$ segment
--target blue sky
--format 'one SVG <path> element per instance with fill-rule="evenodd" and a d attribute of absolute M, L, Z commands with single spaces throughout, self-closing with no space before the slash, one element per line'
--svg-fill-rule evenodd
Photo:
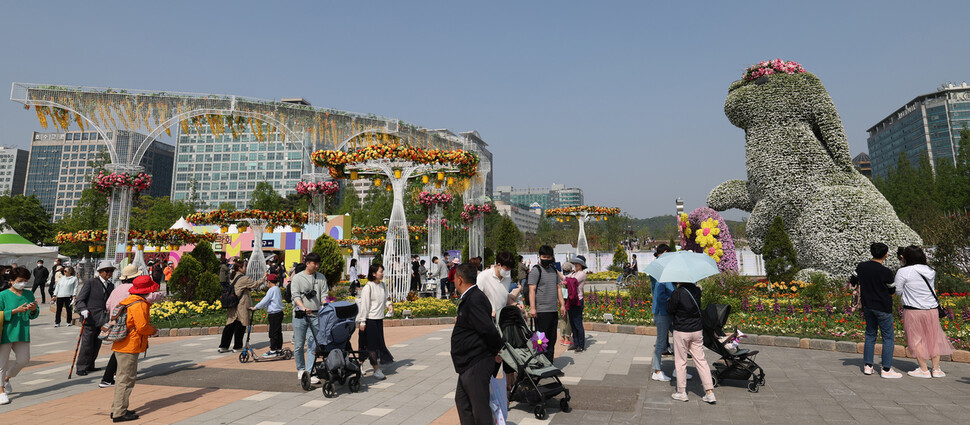
<path fill-rule="evenodd" d="M 263 98 L 303 96 L 316 105 L 399 118 L 424 127 L 479 131 L 495 155 L 495 185 L 543 187 L 555 182 L 584 188 L 587 204 L 619 207 L 638 218 L 671 213 L 675 197 L 683 197 L 690 209 L 703 205 L 708 191 L 725 179 L 744 178 L 744 133 L 727 122 L 722 109 L 728 86 L 753 62 L 778 57 L 799 62 L 822 79 L 840 112 L 854 155 L 865 150 L 866 129 L 914 97 L 934 90 L 942 83 L 970 80 L 970 58 L 965 49 L 970 27 L 959 19 L 967 13 L 965 2 L 829 2 L 409 2 L 44 2 L 4 2 L 0 7 L 0 81 L 8 87 L 13 81 L 242 95 Z M 27 147 L 30 133 L 41 129 L 33 113 L 10 101 L 0 102 L 0 145 Z"/>

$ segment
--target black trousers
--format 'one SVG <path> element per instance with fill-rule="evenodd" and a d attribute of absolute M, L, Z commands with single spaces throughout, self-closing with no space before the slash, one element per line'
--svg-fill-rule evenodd
<path fill-rule="evenodd" d="M 541 353 L 546 356 L 551 363 L 554 361 L 554 349 L 555 345 L 558 340 L 557 336 L 558 328 L 558 312 L 545 312 L 547 313 L 538 312 L 535 321 L 535 331 L 540 331 L 544 333 L 549 342 L 549 347 L 545 352 Z"/>
<path fill-rule="evenodd" d="M 31 290 L 32 294 L 39 288 L 42 296 L 42 303 L 46 303 L 47 291 L 46 293 L 45 288 L 46 282 L 39 282 L 41 283 L 36 283 L 32 286 Z"/>
<path fill-rule="evenodd" d="M 116 357 L 114 352 L 112 350 L 112 354 L 104 370 L 102 381 L 107 382 L 114 383 L 118 365 Z"/>
<path fill-rule="evenodd" d="M 473 363 L 468 369 L 459 374 L 459 378 L 455 395 L 455 401 L 461 425 L 488 425 L 495 424 L 489 404 L 489 386 L 491 377 L 496 365 L 494 358 L 490 356 Z"/>
<path fill-rule="evenodd" d="M 99 328 L 93 325 L 93 315 L 89 315 L 89 317 L 83 326 L 81 334 L 81 340 L 77 360 L 76 367 L 78 371 L 89 371 L 95 368 L 95 360 L 98 356 L 102 343 L 98 336 L 100 332 Z"/>
<path fill-rule="evenodd" d="M 445 299 L 450 298 L 450 296 L 454 291 L 453 283 L 448 278 L 441 278 L 439 284 L 441 290 L 442 298 Z"/>
<path fill-rule="evenodd" d="M 269 323 L 269 330 L 268 330 L 270 342 L 270 350 L 278 350 L 282 349 L 283 340 L 282 331 L 283 311 L 275 313 L 270 313 L 267 315 Z"/>
<path fill-rule="evenodd" d="M 226 326 L 225 327 L 221 339 L 220 348 L 229 348 L 230 342 L 234 342 L 232 349 L 238 350 L 242 348 L 243 344 L 243 336 L 247 328 L 237 319 L 232 323 Z"/>
<path fill-rule="evenodd" d="M 72 309 L 70 305 L 72 297 L 57 297 L 56 300 L 56 305 L 55 324 L 61 324 L 61 312 L 63 308 L 66 314 L 66 320 L 69 325 L 72 321 Z"/>

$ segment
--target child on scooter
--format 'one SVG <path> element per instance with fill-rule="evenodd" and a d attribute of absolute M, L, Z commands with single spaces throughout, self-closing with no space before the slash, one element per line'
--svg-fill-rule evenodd
<path fill-rule="evenodd" d="M 250 309 L 254 311 L 260 309 L 266 308 L 269 327 L 270 350 L 261 357 L 267 358 L 277 356 L 281 353 L 282 347 L 282 330 L 283 310 L 282 295 L 279 286 L 279 277 L 275 274 L 268 274 L 267 279 L 268 289 L 261 301 Z"/>

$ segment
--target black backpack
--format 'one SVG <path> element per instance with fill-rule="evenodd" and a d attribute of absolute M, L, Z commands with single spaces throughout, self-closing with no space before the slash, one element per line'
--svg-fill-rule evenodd
<path fill-rule="evenodd" d="M 235 278 L 231 283 L 227 284 L 223 283 L 222 292 L 219 298 L 223 308 L 227 309 L 233 309 L 237 307 L 239 303 L 239 296 L 235 294 L 234 287 L 235 283 L 243 276 L 241 275 Z"/>
<path fill-rule="evenodd" d="M 523 300 L 523 304 L 531 306 L 529 297 L 530 292 L 528 289 L 529 286 L 528 281 L 528 274 L 526 280 L 526 284 L 522 287 L 520 292 L 522 296 Z M 533 269 L 539 269 L 539 277 L 536 283 L 541 282 L 543 269 L 540 265 L 534 265 Z M 557 278 L 557 291 L 558 289 L 558 276 Z"/>

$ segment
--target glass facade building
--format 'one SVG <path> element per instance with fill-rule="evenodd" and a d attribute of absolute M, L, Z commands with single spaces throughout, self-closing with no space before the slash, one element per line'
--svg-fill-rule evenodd
<path fill-rule="evenodd" d="M 215 209 L 225 202 L 232 203 L 236 209 L 247 209 L 251 194 L 257 183 L 267 180 L 282 197 L 294 192 L 307 165 L 302 142 L 283 141 L 280 133 L 273 134 L 268 140 L 258 141 L 252 132 L 240 132 L 234 135 L 227 133 L 219 135 L 213 134 L 208 124 L 196 126 L 190 125 L 187 135 L 180 128 L 177 135 L 176 162 L 173 178 L 172 195 L 173 200 L 188 200 L 192 195 L 192 185 L 196 186 L 195 192 L 207 208 Z"/>
<path fill-rule="evenodd" d="M 534 203 L 539 205 L 542 210 L 565 207 L 580 206 L 584 204 L 584 198 L 582 189 L 576 188 L 567 188 L 563 185 L 553 183 L 550 188 L 515 188 L 511 186 L 499 186 L 495 192 L 493 198 L 497 201 L 501 201 L 519 208 L 529 209 Z"/>
<path fill-rule="evenodd" d="M 57 221 L 69 214 L 80 198 L 82 191 L 89 186 L 94 170 L 90 167 L 89 163 L 98 159 L 106 150 L 104 138 L 97 132 L 70 131 L 63 133 L 33 133 L 24 194 L 37 196 L 45 210 Z M 140 162 L 146 173 L 151 174 L 153 178 L 152 186 L 147 194 L 154 197 L 167 196 L 171 189 L 171 172 L 174 161 L 174 147 L 155 140 L 151 144 Z M 117 136 L 120 140 L 126 138 L 145 139 L 145 135 L 120 130 Z"/>
<path fill-rule="evenodd" d="M 960 131 L 965 123 L 970 125 L 970 86 L 964 83 L 960 85 L 949 84 L 942 87 L 936 92 L 919 96 L 914 99 L 868 130 L 868 137 L 867 141 L 873 177 L 885 177 L 891 169 L 896 166 L 901 153 L 905 153 L 912 164 L 916 164 L 923 153 L 927 154 L 933 167 L 941 161 L 955 161 L 959 147 Z"/>

